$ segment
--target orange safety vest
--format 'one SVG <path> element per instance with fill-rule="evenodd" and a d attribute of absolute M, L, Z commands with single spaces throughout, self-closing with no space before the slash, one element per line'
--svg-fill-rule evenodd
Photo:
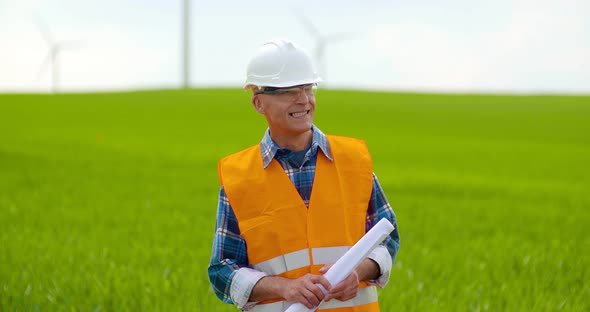
<path fill-rule="evenodd" d="M 241 234 L 246 242 L 249 262 L 252 267 L 265 273 L 294 279 L 309 273 L 318 274 L 321 267 L 337 260 L 365 234 L 367 208 L 372 190 L 372 161 L 364 141 L 345 137 L 327 136 L 332 154 L 333 162 L 318 150 L 312 194 L 307 208 L 297 190 L 277 160 L 273 159 L 267 168 L 264 168 L 259 144 L 225 158 L 219 162 L 218 172 L 221 183 L 238 221 Z M 332 300 L 321 304 L 318 311 L 379 311 L 376 288 L 362 281 L 357 296 L 347 301 Z M 251 311 L 285 311 L 291 303 L 278 299 L 260 302 Z"/>

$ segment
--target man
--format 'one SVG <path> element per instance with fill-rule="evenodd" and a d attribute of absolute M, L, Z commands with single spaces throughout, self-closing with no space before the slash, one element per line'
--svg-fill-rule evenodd
<path fill-rule="evenodd" d="M 276 40 L 263 45 L 248 64 L 246 88 L 253 90 L 252 103 L 256 111 L 266 117 L 268 128 L 260 144 L 222 159 L 218 168 L 221 185 L 212 255 L 208 270 L 210 282 L 217 296 L 225 302 L 234 304 L 242 310 L 259 311 L 285 311 L 292 303 L 299 302 L 310 308 L 319 306 L 319 311 L 379 311 L 376 287 L 384 287 L 388 280 L 392 264 L 400 245 L 395 216 L 372 170 L 371 158 L 364 142 L 356 139 L 325 135 L 312 123 L 316 105 L 315 94 L 316 84 L 321 80 L 315 71 L 308 55 L 295 44 L 287 40 Z M 387 218 L 396 228 L 382 245 L 378 246 L 347 278 L 337 285 L 330 285 L 323 275 L 331 265 L 362 237 L 380 218 Z M 318 285 L 322 285 L 330 292 L 325 296 Z"/>

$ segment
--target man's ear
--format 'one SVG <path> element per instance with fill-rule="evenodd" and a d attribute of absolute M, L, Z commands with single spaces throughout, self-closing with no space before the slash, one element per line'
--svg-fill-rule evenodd
<path fill-rule="evenodd" d="M 251 100 L 254 107 L 257 112 L 261 114 L 264 114 L 264 107 L 263 107 L 261 99 L 258 96 L 254 95 Z"/>

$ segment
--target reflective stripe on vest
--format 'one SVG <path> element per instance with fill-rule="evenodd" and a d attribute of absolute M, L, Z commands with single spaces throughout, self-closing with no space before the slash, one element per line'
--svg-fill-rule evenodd
<path fill-rule="evenodd" d="M 332 247 L 312 248 L 312 255 L 314 264 L 328 264 L 336 262 L 339 258 L 343 256 L 352 246 L 335 246 L 337 247 Z"/>
<path fill-rule="evenodd" d="M 359 306 L 375 302 L 377 302 L 377 292 L 375 286 L 371 286 L 371 287 L 359 289 L 356 297 L 347 301 L 341 301 L 334 299 L 327 302 L 322 302 L 316 311 L 321 311 L 329 309 L 343 308 L 350 307 Z M 292 303 L 284 301 L 275 302 L 266 304 L 259 304 L 250 310 L 248 311 L 257 312 L 284 312 Z"/>
<path fill-rule="evenodd" d="M 290 271 L 305 267 L 310 265 L 309 253 L 309 249 L 303 249 L 301 250 L 278 256 L 274 258 L 252 265 L 254 269 L 265 272 L 271 275 L 278 275 Z M 326 247 L 312 248 L 313 265 L 323 265 L 333 263 L 335 262 L 351 248 L 350 246 L 339 246 L 335 247 Z"/>
<path fill-rule="evenodd" d="M 303 249 L 298 251 L 293 252 L 270 259 L 257 264 L 252 265 L 254 269 L 264 272 L 271 275 L 278 275 L 290 271 L 304 267 L 310 266 L 309 253 L 308 249 Z"/>

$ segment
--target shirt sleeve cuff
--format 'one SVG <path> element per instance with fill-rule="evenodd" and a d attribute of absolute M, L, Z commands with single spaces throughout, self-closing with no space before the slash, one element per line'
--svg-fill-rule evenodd
<path fill-rule="evenodd" d="M 371 280 L 367 282 L 370 284 L 375 285 L 381 288 L 385 287 L 389 279 L 392 266 L 392 259 L 389 253 L 387 248 L 383 245 L 378 245 L 368 256 L 368 258 L 374 261 L 378 264 L 380 271 L 380 276 L 375 280 Z"/>
<path fill-rule="evenodd" d="M 255 270 L 247 267 L 244 267 L 237 270 L 232 278 L 230 292 L 230 296 L 235 305 L 240 309 L 244 311 L 248 311 L 249 310 L 256 305 L 257 302 L 248 302 L 251 293 L 255 285 L 259 280 L 267 275 L 266 273 Z"/>

